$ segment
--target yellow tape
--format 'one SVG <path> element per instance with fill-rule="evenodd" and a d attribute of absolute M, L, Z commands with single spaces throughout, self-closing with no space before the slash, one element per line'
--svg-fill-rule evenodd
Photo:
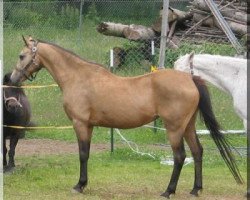
<path fill-rule="evenodd" d="M 45 129 L 71 129 L 74 127 L 72 126 L 48 126 L 32 127 L 17 126 L 13 125 L 3 125 L 3 127 L 18 129 L 28 129 L 26 130 L 31 129 L 33 130 L 38 129 L 36 130 Z"/>
<path fill-rule="evenodd" d="M 151 66 L 151 72 L 153 72 L 158 71 L 158 70 L 157 66 Z"/>
<path fill-rule="evenodd" d="M 72 126 L 48 126 L 32 127 L 17 126 L 13 125 L 3 125 L 3 127 L 5 127 L 17 129 L 25 129 L 29 130 L 28 129 L 32 130 L 47 129 L 71 129 L 74 127 Z M 2 85 L 3 88 L 32 88 L 30 89 L 39 88 L 43 88 L 54 87 L 58 87 L 58 85 L 56 84 L 52 84 L 48 85 L 25 85 L 21 86 L 17 87 L 19 86 L 14 86 Z"/>
<path fill-rule="evenodd" d="M 24 88 L 26 89 L 29 88 L 27 89 L 32 88 L 30 89 L 39 88 L 43 88 L 54 87 L 58 87 L 58 85 L 56 84 L 52 84 L 48 85 L 28 85 L 18 86 L 14 86 L 2 85 L 3 88 Z"/>

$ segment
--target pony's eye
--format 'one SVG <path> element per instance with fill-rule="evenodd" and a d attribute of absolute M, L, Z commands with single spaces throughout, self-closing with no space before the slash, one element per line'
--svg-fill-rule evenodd
<path fill-rule="evenodd" d="M 19 55 L 20 60 L 23 60 L 25 56 L 23 55 Z"/>

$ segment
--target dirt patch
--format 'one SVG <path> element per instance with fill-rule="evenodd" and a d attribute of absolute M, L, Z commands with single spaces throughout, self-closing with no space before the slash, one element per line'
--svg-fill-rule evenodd
<path fill-rule="evenodd" d="M 68 154 L 78 154 L 78 145 L 79 144 L 70 142 L 54 140 L 46 139 L 20 139 L 16 148 L 16 155 L 28 156 L 35 155 L 47 155 Z M 108 144 L 91 144 L 91 152 L 99 152 L 107 150 L 111 149 L 110 148 Z"/>

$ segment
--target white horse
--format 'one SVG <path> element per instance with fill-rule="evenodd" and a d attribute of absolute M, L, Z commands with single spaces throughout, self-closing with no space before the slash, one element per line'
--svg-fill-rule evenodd
<path fill-rule="evenodd" d="M 247 130 L 247 59 L 237 58 L 225 56 L 214 55 L 202 54 L 195 55 L 192 53 L 181 57 L 175 62 L 174 67 L 177 70 L 183 71 L 191 73 L 192 70 L 194 74 L 200 76 L 204 79 L 225 92 L 232 96 L 234 108 L 239 117 L 243 120 L 245 130 Z"/>

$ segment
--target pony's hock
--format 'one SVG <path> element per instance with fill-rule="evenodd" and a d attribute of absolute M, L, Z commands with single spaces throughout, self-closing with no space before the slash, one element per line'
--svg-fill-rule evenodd
<path fill-rule="evenodd" d="M 79 180 L 74 188 L 78 192 L 82 192 L 82 190 L 87 184 L 88 179 L 87 172 L 87 166 L 89 155 L 89 151 L 93 128 L 95 126 L 99 126 L 124 129 L 138 127 L 148 123 L 154 120 L 156 115 L 161 117 L 168 132 L 168 137 L 173 151 L 174 159 L 174 166 L 171 178 L 166 191 L 170 193 L 166 197 L 175 192 L 183 164 L 186 156 L 184 146 L 184 138 L 190 148 L 194 158 L 195 168 L 195 178 L 193 190 L 195 194 L 198 189 L 202 187 L 202 154 L 203 150 L 195 131 L 195 123 L 198 109 L 200 110 L 205 123 L 211 134 L 222 156 L 237 182 L 241 183 L 242 179 L 231 153 L 229 145 L 222 134 L 219 131 L 219 126 L 212 110 L 209 94 L 205 83 L 198 77 L 193 77 L 186 73 L 173 70 L 160 70 L 154 73 L 133 77 L 120 77 L 113 74 L 97 63 L 89 62 L 80 58 L 79 56 L 54 44 L 36 40 L 30 37 L 29 39 L 25 39 L 25 45 L 20 54 L 23 59 L 19 59 L 16 67 L 11 76 L 11 80 L 15 82 L 24 81 L 42 68 L 46 68 L 52 76 L 59 86 L 63 94 L 63 103 L 66 114 L 72 122 L 78 139 L 80 167 L 80 173 Z M 35 57 L 32 51 L 33 47 L 37 47 Z M 106 94 L 112 92 L 112 96 Z"/>

